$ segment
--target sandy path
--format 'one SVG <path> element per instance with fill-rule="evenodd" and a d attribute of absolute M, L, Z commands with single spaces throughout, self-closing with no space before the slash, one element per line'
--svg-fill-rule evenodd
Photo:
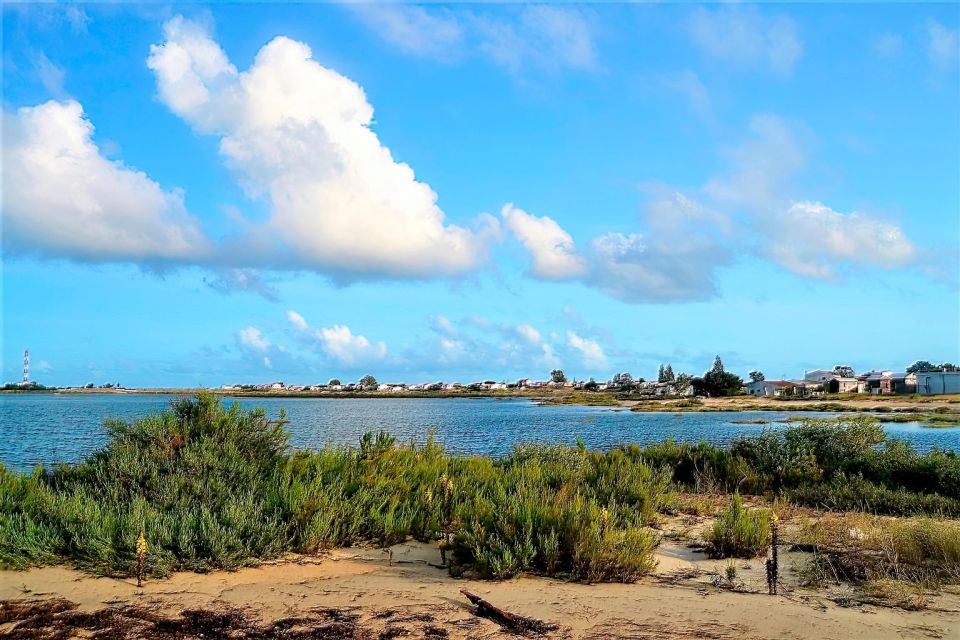
<path fill-rule="evenodd" d="M 151 580 L 139 591 L 132 580 L 94 578 L 66 568 L 50 567 L 21 572 L 0 572 L 0 599 L 63 597 L 90 611 L 121 604 L 148 605 L 176 614 L 184 608 L 232 606 L 252 610 L 262 621 L 296 615 L 316 607 L 350 608 L 382 630 L 385 625 L 376 614 L 387 609 L 431 616 L 453 638 L 501 637 L 497 624 L 474 617 L 459 589 L 467 589 L 508 610 L 562 625 L 555 637 L 592 638 L 802 638 L 871 639 L 894 638 L 960 638 L 960 595 L 945 595 L 931 601 L 932 609 L 916 612 L 873 607 L 843 608 L 819 594 L 796 589 L 787 577 L 784 596 L 734 592 L 713 587 L 708 572 L 722 571 L 726 561 L 712 561 L 675 543 L 667 542 L 660 548 L 658 573 L 634 585 L 582 585 L 541 578 L 520 578 L 503 582 L 457 580 L 435 565 L 439 558 L 434 547 L 416 543 L 395 545 L 393 566 L 385 552 L 375 549 L 340 549 L 323 558 L 298 558 L 239 571 L 204 574 L 179 573 L 166 580 Z M 763 580 L 761 560 L 738 562 L 738 579 L 746 590 L 761 591 Z M 11 626 L 0 625 L 0 634 Z"/>

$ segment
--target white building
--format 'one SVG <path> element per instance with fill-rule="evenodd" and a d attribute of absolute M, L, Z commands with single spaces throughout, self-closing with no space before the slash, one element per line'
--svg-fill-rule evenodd
<path fill-rule="evenodd" d="M 912 374 L 916 379 L 916 393 L 923 395 L 956 394 L 960 394 L 960 372 L 952 372 L 937 371 L 933 372 L 919 372 Z"/>
<path fill-rule="evenodd" d="M 780 395 L 784 390 L 795 386 L 793 383 L 781 380 L 762 380 L 760 381 L 752 381 L 745 385 L 747 394 L 755 396 L 770 397 Z"/>

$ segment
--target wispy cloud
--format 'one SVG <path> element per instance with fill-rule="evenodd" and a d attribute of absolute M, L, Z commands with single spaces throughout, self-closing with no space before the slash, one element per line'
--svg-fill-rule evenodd
<path fill-rule="evenodd" d="M 792 19 L 784 15 L 768 16 L 756 8 L 733 5 L 713 9 L 701 8 L 693 11 L 690 22 L 690 32 L 695 43 L 709 56 L 721 61 L 753 68 L 764 68 L 783 76 L 789 75 L 803 54 L 804 46 L 796 24 Z"/>

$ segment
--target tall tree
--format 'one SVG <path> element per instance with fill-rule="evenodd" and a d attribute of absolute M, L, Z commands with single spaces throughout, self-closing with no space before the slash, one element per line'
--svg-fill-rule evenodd
<path fill-rule="evenodd" d="M 362 387 L 367 388 L 374 388 L 378 386 L 378 383 L 376 379 L 373 375 L 368 374 L 363 377 L 359 382 Z"/>
<path fill-rule="evenodd" d="M 668 363 L 664 371 L 664 382 L 675 382 L 675 376 L 672 367 L 672 365 Z"/>
<path fill-rule="evenodd" d="M 761 371 L 755 370 L 749 372 L 749 376 L 752 382 L 759 382 L 765 380 L 765 376 Z"/>
<path fill-rule="evenodd" d="M 657 381 L 661 383 L 666 381 L 665 380 L 665 368 L 663 364 L 662 363 L 659 367 L 657 377 Z"/>
<path fill-rule="evenodd" d="M 724 366 L 719 355 L 717 355 L 714 362 L 713 366 L 710 372 L 716 374 L 721 374 L 725 373 Z"/>
<path fill-rule="evenodd" d="M 557 383 L 561 383 L 566 382 L 566 378 L 564 372 L 559 369 L 553 369 L 550 374 L 552 382 Z"/>

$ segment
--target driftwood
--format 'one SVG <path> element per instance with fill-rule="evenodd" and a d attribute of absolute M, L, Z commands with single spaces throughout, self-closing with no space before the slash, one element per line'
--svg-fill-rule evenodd
<path fill-rule="evenodd" d="M 473 604 L 477 607 L 475 615 L 492 620 L 511 632 L 522 634 L 535 634 L 542 635 L 554 630 L 558 629 L 558 625 L 512 613 L 499 608 L 482 598 L 461 588 L 461 593 Z"/>

